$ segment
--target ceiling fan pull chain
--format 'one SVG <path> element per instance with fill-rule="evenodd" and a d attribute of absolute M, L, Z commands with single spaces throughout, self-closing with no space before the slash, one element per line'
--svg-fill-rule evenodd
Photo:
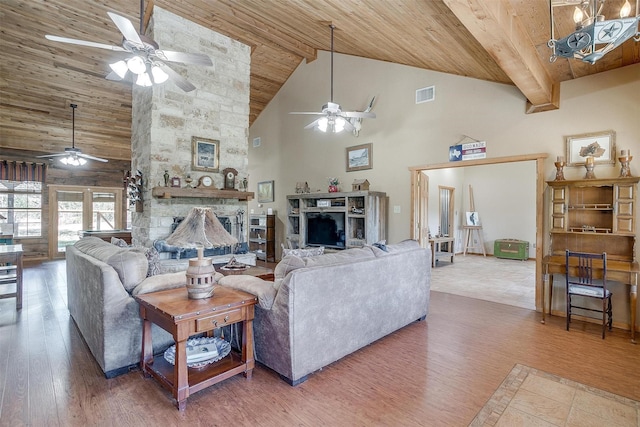
<path fill-rule="evenodd" d="M 330 99 L 333 104 L 333 71 L 334 63 L 333 65 L 334 53 L 334 30 L 335 26 L 332 24 L 330 24 L 331 32 L 331 79 L 330 77 L 331 85 Z"/>

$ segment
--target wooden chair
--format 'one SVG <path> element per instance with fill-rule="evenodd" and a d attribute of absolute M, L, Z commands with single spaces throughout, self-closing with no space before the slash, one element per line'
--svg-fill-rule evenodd
<path fill-rule="evenodd" d="M 607 256 L 605 252 L 599 254 L 576 252 L 566 250 L 566 302 L 567 306 L 566 329 L 568 332 L 571 319 L 572 308 L 576 308 L 602 314 L 602 339 L 605 339 L 605 329 L 607 325 L 611 332 L 612 326 L 612 311 L 611 298 L 612 294 L 607 288 Z M 589 307 L 574 305 L 571 299 L 576 296 L 581 297 L 597 299 L 601 301 L 601 309 L 597 309 Z M 593 274 L 594 270 L 593 265 L 594 260 L 601 260 L 602 264 L 602 268 L 597 270 L 602 271 L 602 276 L 601 280 L 594 280 Z"/>

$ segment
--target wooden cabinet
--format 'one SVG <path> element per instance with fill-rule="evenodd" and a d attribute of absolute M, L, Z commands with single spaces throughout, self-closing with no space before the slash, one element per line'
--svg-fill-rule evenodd
<path fill-rule="evenodd" d="M 384 192 L 358 191 L 353 192 L 299 194 L 287 196 L 287 240 L 295 247 L 320 246 L 337 249 L 342 249 L 362 246 L 386 239 L 387 215 L 387 196 Z"/>
<path fill-rule="evenodd" d="M 551 215 L 550 222 L 551 242 L 550 255 L 564 255 L 565 250 L 599 253 L 606 252 L 609 260 L 635 261 L 636 196 L 638 177 L 599 179 L 564 181 L 547 181 L 551 191 Z"/>
<path fill-rule="evenodd" d="M 275 215 L 249 215 L 249 251 L 255 253 L 257 259 L 269 262 L 275 262 Z"/>

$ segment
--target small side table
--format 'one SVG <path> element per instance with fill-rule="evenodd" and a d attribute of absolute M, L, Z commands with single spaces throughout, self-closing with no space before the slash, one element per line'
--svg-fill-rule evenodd
<path fill-rule="evenodd" d="M 242 372 L 246 378 L 251 378 L 253 369 L 255 365 L 253 331 L 254 307 L 257 301 L 256 296 L 237 290 L 216 286 L 213 297 L 204 299 L 189 299 L 186 287 L 135 296 L 140 306 L 140 314 L 143 320 L 143 334 L 141 367 L 145 376 L 152 376 L 164 387 L 171 391 L 179 410 L 186 409 L 186 399 L 192 394 Z M 240 355 L 234 351 L 219 361 L 198 369 L 187 368 L 186 343 L 189 336 L 242 322 L 242 346 Z M 152 322 L 172 334 L 176 343 L 175 364 L 171 364 L 162 357 L 154 358 L 153 352 L 151 328 Z"/>
<path fill-rule="evenodd" d="M 23 271 L 23 253 L 22 244 L 16 245 L 0 245 L 0 273 L 0 284 L 15 284 L 16 290 L 15 292 L 0 294 L 0 299 L 15 297 L 16 299 L 16 309 L 19 310 L 22 308 L 22 287 L 23 283 L 22 279 Z"/>
<path fill-rule="evenodd" d="M 432 258 L 432 268 L 435 268 L 437 261 L 441 258 L 449 258 L 451 263 L 455 262 L 454 261 L 454 237 L 437 237 L 433 238 L 429 238 L 429 242 L 431 246 Z M 443 243 L 448 243 L 447 250 L 443 252 L 441 248 Z"/>

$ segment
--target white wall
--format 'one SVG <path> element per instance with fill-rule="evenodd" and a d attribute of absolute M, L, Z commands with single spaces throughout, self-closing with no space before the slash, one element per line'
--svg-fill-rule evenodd
<path fill-rule="evenodd" d="M 388 241 L 397 242 L 410 236 L 410 175 L 407 167 L 448 162 L 448 146 L 458 143 L 465 134 L 487 142 L 487 158 L 544 152 L 550 154 L 545 166 L 547 180 L 555 177 L 554 160 L 565 152 L 564 136 L 610 129 L 617 131 L 617 149 L 631 149 L 633 153 L 640 153 L 640 107 L 637 96 L 640 91 L 640 64 L 562 83 L 560 110 L 525 115 L 525 98 L 514 86 L 499 84 L 378 61 L 335 54 L 334 99 L 346 109 L 363 109 L 373 95 L 377 96 L 373 111 L 379 116 L 375 120 L 364 120 L 359 138 L 347 133 L 329 135 L 302 128 L 314 118 L 287 114 L 292 111 L 318 111 L 329 99 L 329 52 L 319 52 L 318 59 L 310 64 L 302 63 L 250 128 L 249 141 L 259 136 L 263 144 L 257 148 L 249 147 L 250 188 L 254 190 L 258 181 L 275 179 L 276 201 L 260 208 L 255 201 L 249 206 L 257 211 L 272 207 L 277 210 L 281 222 L 285 220 L 285 195 L 293 193 L 296 181 L 307 181 L 312 189 L 326 190 L 326 177 L 338 176 L 347 190 L 354 178 L 368 178 L 373 190 L 386 192 L 389 197 L 390 213 Z M 345 173 L 345 147 L 373 142 L 373 170 Z M 436 101 L 416 105 L 414 90 L 431 85 L 436 87 Z M 596 169 L 597 177 L 618 176 L 620 167 L 599 165 Z M 583 177 L 584 168 L 565 168 L 566 179 Z M 279 224 L 278 241 L 282 241 L 284 227 Z M 632 174 L 637 175 L 640 169 L 632 163 Z M 393 206 L 400 206 L 400 213 L 393 213 Z"/>

